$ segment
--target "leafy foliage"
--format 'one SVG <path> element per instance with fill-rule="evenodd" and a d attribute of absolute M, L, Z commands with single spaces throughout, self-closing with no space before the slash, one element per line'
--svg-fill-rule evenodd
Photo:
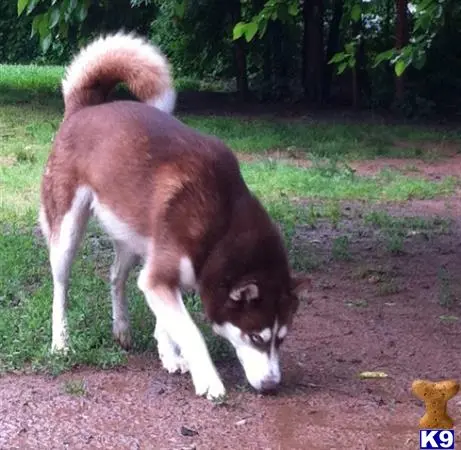
<path fill-rule="evenodd" d="M 0 61 L 63 63 L 72 52 L 95 34 L 122 28 L 148 35 L 168 54 L 177 73 L 183 76 L 205 78 L 229 78 L 236 75 L 247 79 L 251 89 L 262 99 L 299 98 L 302 88 L 306 94 L 311 88 L 323 93 L 314 97 L 320 102 L 352 102 L 352 97 L 361 98 L 361 106 L 388 107 L 394 104 L 397 92 L 400 110 L 410 115 L 447 107 L 456 107 L 454 100 L 461 92 L 461 48 L 461 2 L 454 0 L 323 0 L 231 0 L 224 2 L 216 0 L 121 0 L 115 3 L 104 0 L 17 0 L 16 5 L 5 1 L 0 7 Z M 396 92 L 396 80 L 405 78 L 404 91 Z M 38 41 L 41 45 L 42 55 L 35 45 Z M 403 33 L 395 33 L 400 25 Z M 32 39 L 27 38 L 31 29 Z"/>

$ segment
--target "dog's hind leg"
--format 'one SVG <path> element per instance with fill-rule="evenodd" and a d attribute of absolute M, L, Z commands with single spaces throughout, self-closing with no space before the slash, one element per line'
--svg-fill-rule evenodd
<path fill-rule="evenodd" d="M 137 256 L 133 253 L 122 242 L 114 241 L 115 255 L 115 259 L 111 269 L 111 297 L 112 301 L 113 333 L 114 337 L 125 350 L 131 348 L 132 343 L 129 314 L 127 301 L 125 293 L 125 286 L 130 271 L 137 261 Z"/>
<path fill-rule="evenodd" d="M 67 351 L 68 347 L 68 337 L 66 311 L 67 307 L 67 294 L 72 263 L 78 246 L 80 242 L 89 217 L 89 207 L 91 196 L 90 191 L 86 188 L 78 188 L 75 193 L 71 206 L 63 216 L 59 223 L 49 223 L 51 230 L 49 244 L 50 260 L 53 282 L 53 301 L 52 324 L 52 351 Z"/>

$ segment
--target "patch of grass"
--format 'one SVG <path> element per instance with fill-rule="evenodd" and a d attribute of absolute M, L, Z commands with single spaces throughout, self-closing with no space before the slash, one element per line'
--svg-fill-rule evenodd
<path fill-rule="evenodd" d="M 0 101 L 4 103 L 30 103 L 31 101 L 42 102 L 61 100 L 61 83 L 65 70 L 64 66 L 28 65 L 14 65 L 0 64 Z M 223 91 L 227 90 L 226 83 L 213 80 L 208 80 L 196 79 L 189 77 L 179 77 L 174 80 L 177 91 Z"/>
<path fill-rule="evenodd" d="M 209 117 L 189 116 L 183 118 L 187 123 L 204 132 L 218 136 L 234 149 L 238 151 L 250 153 L 277 150 L 296 149 L 297 153 L 305 153 L 308 157 L 313 157 L 316 168 L 325 171 L 331 171 L 335 165 L 332 161 L 343 164 L 345 160 L 384 157 L 422 157 L 421 151 L 416 146 L 404 147 L 396 145 L 397 141 L 403 138 L 409 141 L 431 140 L 437 142 L 442 142 L 448 139 L 457 141 L 460 136 L 455 132 L 446 133 L 406 126 L 398 126 L 372 125 L 331 123 L 313 122 L 306 123 L 301 121 L 294 122 L 222 117 Z"/>
<path fill-rule="evenodd" d="M 452 178 L 447 178 L 438 183 L 420 178 L 408 177 L 397 173 L 390 181 L 387 176 L 361 177 L 345 173 L 339 173 L 330 176 L 314 168 L 305 169 L 286 165 L 280 163 L 270 165 L 260 162 L 255 163 L 242 163 L 242 171 L 245 179 L 256 194 L 263 198 L 272 199 L 282 196 L 287 197 L 308 197 L 321 199 L 340 200 L 350 199 L 359 200 L 372 200 L 405 201 L 413 198 L 428 199 L 453 193 L 456 186 L 456 180 Z"/>
<path fill-rule="evenodd" d="M 73 380 L 68 380 L 63 383 L 63 388 L 64 392 L 70 395 L 82 397 L 87 395 L 87 389 L 86 385 L 85 380 L 81 379 L 77 379 Z"/>
<path fill-rule="evenodd" d="M 406 239 L 417 234 L 421 234 L 428 238 L 432 235 L 438 233 L 445 233 L 449 229 L 450 221 L 446 219 L 438 217 L 431 218 L 413 217 L 395 217 L 384 211 L 373 211 L 364 217 L 365 224 L 370 225 L 382 230 L 385 244 L 389 252 L 396 255 L 402 254 L 404 245 Z"/>
<path fill-rule="evenodd" d="M 380 296 L 390 296 L 398 293 L 402 291 L 399 285 L 393 280 L 387 280 L 383 282 L 378 284 L 377 289 L 377 294 Z"/>
<path fill-rule="evenodd" d="M 437 274 L 438 281 L 439 287 L 438 294 L 439 300 L 439 304 L 444 307 L 449 308 L 453 306 L 455 302 L 455 296 L 452 289 L 452 279 L 450 274 L 445 267 L 439 267 Z"/>
<path fill-rule="evenodd" d="M 312 204 L 309 204 L 309 205 L 306 217 L 306 225 L 310 226 L 312 228 L 316 228 L 318 221 L 321 216 L 321 214 L 318 208 Z"/>
<path fill-rule="evenodd" d="M 350 247 L 350 242 L 348 236 L 341 236 L 333 239 L 332 252 L 333 258 L 339 260 L 351 260 Z"/>
<path fill-rule="evenodd" d="M 365 308 L 369 306 L 369 304 L 367 300 L 361 299 L 353 299 L 345 302 L 345 305 L 352 308 Z"/>
<path fill-rule="evenodd" d="M 320 266 L 321 262 L 318 256 L 309 245 L 306 244 L 301 246 L 291 243 L 289 243 L 289 252 L 290 262 L 294 270 L 302 272 L 308 272 L 316 270 Z"/>
<path fill-rule="evenodd" d="M 374 211 L 364 216 L 365 223 L 383 229 L 392 229 L 402 233 L 406 233 L 410 231 L 417 232 L 427 231 L 440 232 L 445 232 L 449 229 L 450 220 L 440 217 L 425 218 L 417 216 L 408 216 L 396 217 L 391 215 L 385 211 Z"/>
<path fill-rule="evenodd" d="M 3 101 L 14 100 L 29 102 L 45 95 L 59 95 L 60 85 L 64 72 L 64 68 L 59 66 L 16 65 L 8 65 L 0 64 L 0 89 L 1 95 L 0 99 Z"/>
<path fill-rule="evenodd" d="M 337 229 L 338 226 L 340 222 L 342 216 L 339 201 L 335 200 L 327 202 L 327 203 L 324 210 L 324 216 L 329 219 L 332 225 L 333 229 Z"/>
<path fill-rule="evenodd" d="M 458 316 L 450 315 L 442 315 L 438 318 L 443 322 L 456 322 L 460 319 L 459 318 Z"/>
<path fill-rule="evenodd" d="M 403 248 L 404 246 L 404 237 L 400 234 L 394 231 L 391 231 L 386 237 L 386 245 L 387 249 L 391 254 L 396 255 L 402 255 L 404 252 Z"/>

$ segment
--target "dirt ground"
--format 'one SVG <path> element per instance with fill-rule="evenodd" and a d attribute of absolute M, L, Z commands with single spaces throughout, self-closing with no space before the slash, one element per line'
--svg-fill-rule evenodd
<path fill-rule="evenodd" d="M 296 245 L 309 246 L 309 253 L 316 256 L 317 264 L 312 273 L 313 286 L 308 302 L 302 303 L 291 334 L 282 348 L 283 384 L 277 396 L 259 396 L 246 387 L 243 372 L 235 360 L 217 366 L 229 391 L 228 403 L 217 406 L 195 396 L 189 375 L 169 375 L 161 369 L 159 361 L 148 357 L 132 357 L 127 366 L 116 370 L 79 369 L 56 377 L 7 375 L 0 378 L 0 449 L 226 449 L 418 449 L 418 420 L 424 413 L 423 405 L 409 391 L 415 378 L 441 379 L 452 378 L 461 379 L 461 285 L 458 275 L 461 268 L 461 196 L 449 199 L 415 201 L 402 205 L 381 205 L 394 215 L 443 216 L 453 219 L 447 231 L 431 235 L 420 233 L 408 236 L 401 254 L 391 255 L 383 249 L 376 230 L 362 229 L 357 217 L 367 207 L 356 203 L 342 204 L 344 219 L 341 234 L 348 233 L 350 260 L 332 259 L 330 246 L 335 232 L 329 225 L 320 223 L 316 229 L 299 228 Z M 432 164 L 413 162 L 422 175 L 438 178 L 452 172 L 460 159 Z M 449 413 L 461 427 L 461 394 L 449 402 Z M 84 380 L 84 395 L 74 395 L 63 388 L 69 380 Z M 364 371 L 384 371 L 388 378 L 363 380 L 357 375 Z M 387 163 L 363 163 L 356 169 L 371 173 Z M 440 267 L 452 277 L 448 281 L 440 277 Z M 449 297 L 453 303 L 452 307 L 443 306 Z M 461 428 L 457 428 L 457 439 L 460 443 Z M 389 164 L 411 164 L 405 163 L 388 160 Z"/>

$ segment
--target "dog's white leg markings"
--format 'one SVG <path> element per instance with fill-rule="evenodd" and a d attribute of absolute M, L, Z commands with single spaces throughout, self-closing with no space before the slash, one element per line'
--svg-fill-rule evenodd
<path fill-rule="evenodd" d="M 163 367 L 170 373 L 175 373 L 179 371 L 181 374 L 189 372 L 189 367 L 187 362 L 180 353 L 180 349 L 173 341 L 166 330 L 162 326 L 159 320 L 157 319 L 154 336 L 157 341 L 159 356 L 162 362 Z"/>
<path fill-rule="evenodd" d="M 159 355 L 163 366 L 169 373 L 174 373 L 178 372 L 183 373 L 189 372 L 189 366 L 187 361 L 181 354 L 180 349 L 176 343 L 171 338 L 165 328 L 157 318 L 157 323 L 155 329 L 154 336 L 157 341 Z M 195 274 L 191 260 L 187 257 L 183 256 L 180 260 L 179 268 L 180 282 L 183 287 L 190 288 L 195 287 L 196 281 Z"/>
<path fill-rule="evenodd" d="M 189 288 L 196 288 L 196 278 L 195 273 L 192 262 L 189 258 L 184 256 L 180 260 L 179 268 L 180 280 L 182 287 Z"/>
<path fill-rule="evenodd" d="M 182 355 L 188 364 L 197 395 L 207 395 L 207 399 L 215 399 L 225 395 L 224 386 L 211 359 L 202 335 L 190 316 L 183 303 L 179 290 L 174 290 L 164 286 L 149 287 L 147 279 L 147 267 L 141 271 L 138 281 L 138 286 L 145 295 L 147 303 L 155 315 L 158 321 L 168 334 L 171 339 L 179 348 Z"/>
<path fill-rule="evenodd" d="M 53 301 L 52 324 L 52 351 L 67 351 L 68 347 L 68 337 L 66 311 L 67 303 L 67 293 L 72 262 L 77 248 L 79 244 L 89 216 L 89 208 L 90 190 L 82 186 L 76 191 L 72 205 L 68 212 L 63 217 L 56 236 L 50 236 L 50 262 L 53 280 Z"/>
<path fill-rule="evenodd" d="M 121 242 L 114 241 L 115 255 L 115 259 L 111 269 L 111 274 L 110 278 L 111 284 L 112 313 L 113 321 L 113 333 L 114 337 L 120 344 L 123 348 L 127 349 L 131 347 L 131 338 L 130 321 L 127 301 L 125 293 L 125 286 L 130 270 L 134 265 L 137 258 L 135 254 L 129 250 L 129 248 Z"/>

